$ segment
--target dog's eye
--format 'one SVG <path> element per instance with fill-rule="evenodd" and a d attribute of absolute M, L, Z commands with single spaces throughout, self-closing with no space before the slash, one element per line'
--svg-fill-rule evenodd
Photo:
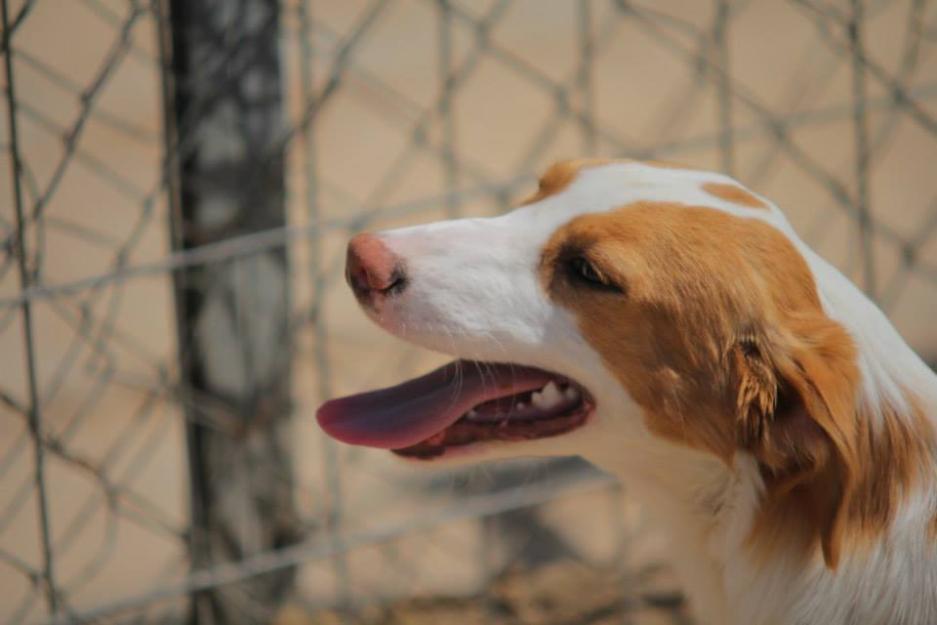
<path fill-rule="evenodd" d="M 600 273 L 590 261 L 581 256 L 570 257 L 566 262 L 568 272 L 572 280 L 580 284 L 596 289 L 621 293 L 622 289 L 617 285 L 613 283 Z"/>

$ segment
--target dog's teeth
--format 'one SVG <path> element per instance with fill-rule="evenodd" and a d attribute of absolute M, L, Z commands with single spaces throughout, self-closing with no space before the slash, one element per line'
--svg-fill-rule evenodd
<path fill-rule="evenodd" d="M 571 401 L 578 400 L 580 396 L 578 390 L 572 387 L 568 387 L 564 393 L 566 399 Z"/>
<path fill-rule="evenodd" d="M 541 409 L 547 409 L 551 406 L 542 393 L 538 392 L 534 392 L 531 397 L 531 401 L 534 406 Z"/>
<path fill-rule="evenodd" d="M 515 409 L 520 410 L 526 408 L 527 404 L 524 402 L 519 402 L 515 405 Z"/>
<path fill-rule="evenodd" d="M 473 409 L 472 409 L 466 413 L 466 417 L 472 419 L 472 418 L 476 418 L 478 415 L 477 410 Z"/>
<path fill-rule="evenodd" d="M 554 382 L 550 381 L 540 392 L 542 400 L 541 403 L 538 407 L 543 408 L 550 408 L 562 401 L 563 397 Z"/>

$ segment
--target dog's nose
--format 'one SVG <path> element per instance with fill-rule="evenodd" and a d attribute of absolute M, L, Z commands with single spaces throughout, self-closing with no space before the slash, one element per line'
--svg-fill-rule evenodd
<path fill-rule="evenodd" d="M 368 233 L 353 236 L 348 246 L 346 264 L 346 278 L 355 295 L 363 302 L 372 302 L 376 296 L 395 294 L 403 290 L 406 284 L 406 278 L 400 260 L 379 237 Z"/>

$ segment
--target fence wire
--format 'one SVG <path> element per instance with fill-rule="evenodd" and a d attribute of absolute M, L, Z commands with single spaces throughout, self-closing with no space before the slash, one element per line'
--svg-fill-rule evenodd
<path fill-rule="evenodd" d="M 0 250 L 0 619 L 10 624 L 182 620 L 196 592 L 232 588 L 249 623 L 276 620 L 290 604 L 310 618 L 394 622 L 401 600 L 414 597 L 480 597 L 487 617 L 505 622 L 546 622 L 505 607 L 504 580 L 517 571 L 572 562 L 615 574 L 616 599 L 580 618 L 589 622 L 640 622 L 641 610 L 657 609 L 684 623 L 680 602 L 650 588 L 659 566 L 651 531 L 611 481 L 577 462 L 527 463 L 431 476 L 392 464 L 383 455 L 338 447 L 320 437 L 310 418 L 318 401 L 338 393 L 389 383 L 436 363 L 435 357 L 392 341 L 366 325 L 342 285 L 343 244 L 352 232 L 450 216 L 490 214 L 505 209 L 531 186 L 539 169 L 556 158 L 589 155 L 662 158 L 725 171 L 780 203 L 804 238 L 874 297 L 916 349 L 935 363 L 937 338 L 924 313 L 937 308 L 937 40 L 937 2 L 930 0 L 713 0 L 709 2 L 483 0 L 284 0 L 277 3 L 285 123 L 269 141 L 270 158 L 286 154 L 287 224 L 172 248 L 169 225 L 176 168 L 194 155 L 204 119 L 225 105 L 228 83 L 217 80 L 217 94 L 179 120 L 174 137 L 165 132 L 163 84 L 172 66 L 164 39 L 168 3 L 154 0 L 2 0 L 3 109 Z M 173 276 L 200 267 L 232 267 L 274 249 L 289 255 L 291 394 L 297 536 L 286 545 L 247 551 L 240 560 L 192 568 L 185 419 L 237 440 L 246 434 L 230 408 L 192 385 L 184 370 L 185 346 L 176 346 Z M 286 569 L 299 571 L 286 603 L 264 605 L 243 582 Z M 241 50 L 221 63 L 232 76 L 245 57 Z"/>

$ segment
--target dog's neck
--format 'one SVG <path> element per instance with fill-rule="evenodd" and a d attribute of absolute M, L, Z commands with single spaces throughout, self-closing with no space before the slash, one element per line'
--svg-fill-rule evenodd
<path fill-rule="evenodd" d="M 640 440 L 623 449 L 619 446 L 589 459 L 620 478 L 636 499 L 641 500 L 654 520 L 669 534 L 675 565 L 704 623 L 728 622 L 726 605 L 736 603 L 737 586 L 757 585 L 757 566 L 740 572 L 739 563 L 752 562 L 749 539 L 762 505 L 765 485 L 756 460 L 746 453 L 738 452 L 730 466 L 712 456 L 662 441 Z M 886 528 L 881 537 L 893 544 L 918 545 L 926 535 L 928 522 L 937 528 L 937 495 L 933 432 L 937 430 L 937 377 L 902 340 L 885 316 L 848 281 L 817 258 L 814 269 L 819 275 L 823 301 L 829 316 L 843 325 L 857 343 L 862 381 L 856 401 L 855 419 L 900 419 L 907 428 L 911 417 L 923 420 L 924 426 L 911 434 L 929 439 L 923 443 L 931 455 L 918 463 L 925 465 L 912 492 L 902 492 L 904 500 L 890 522 L 901 524 L 901 529 Z M 822 555 L 814 554 L 808 565 L 787 570 L 797 578 L 791 581 L 791 588 L 835 574 L 824 565 Z M 882 471 L 892 471 L 890 464 L 902 450 L 886 439 L 882 455 L 864 459 L 868 462 L 883 462 Z M 867 430 L 871 438 L 896 434 L 879 423 Z M 853 561 L 841 564 L 839 570 L 852 568 L 848 575 L 861 575 L 862 566 Z M 770 594 L 772 573 L 762 571 L 765 576 L 760 591 Z M 880 494 L 872 491 L 865 494 L 874 498 Z M 788 592 L 813 592 L 808 589 Z"/>
<path fill-rule="evenodd" d="M 643 445 L 641 449 L 626 450 L 616 457 L 609 455 L 591 458 L 596 464 L 620 478 L 630 496 L 641 502 L 654 526 L 659 528 L 669 544 L 672 563 L 702 624 L 731 623 L 730 614 L 743 613 L 739 602 L 746 601 L 750 616 L 769 614 L 768 603 L 775 602 L 780 606 L 801 601 L 810 603 L 811 583 L 821 579 L 827 589 L 837 587 L 836 576 L 841 580 L 864 576 L 862 563 L 846 553 L 835 571 L 826 567 L 819 549 L 805 562 L 799 565 L 780 557 L 774 569 L 758 564 L 750 539 L 763 504 L 764 484 L 756 460 L 747 453 L 738 452 L 731 467 L 703 453 L 685 449 L 675 450 L 671 444 L 663 442 L 658 445 Z M 898 534 L 887 531 L 889 548 L 907 552 L 909 570 L 915 569 L 914 558 L 926 558 L 928 523 L 937 528 L 933 481 L 930 486 L 918 485 L 918 489 L 931 489 L 930 497 L 921 491 L 910 494 L 895 518 L 904 528 Z M 750 596 L 760 596 L 765 603 L 762 610 Z"/>
<path fill-rule="evenodd" d="M 617 477 L 623 484 L 628 495 L 641 503 L 649 519 L 667 542 L 670 559 L 694 608 L 702 623 L 727 623 L 726 592 L 723 577 L 725 561 L 718 547 L 730 526 L 737 522 L 729 518 L 736 498 L 744 489 L 738 475 L 713 456 L 677 446 L 666 441 L 645 439 L 640 442 L 620 444 L 614 449 L 595 449 L 586 457 L 594 464 Z"/>

